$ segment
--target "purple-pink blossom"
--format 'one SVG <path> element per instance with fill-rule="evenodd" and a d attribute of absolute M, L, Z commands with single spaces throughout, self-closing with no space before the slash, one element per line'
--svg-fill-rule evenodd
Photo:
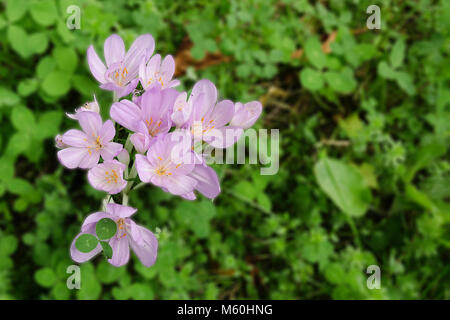
<path fill-rule="evenodd" d="M 88 171 L 88 180 L 93 187 L 98 190 L 104 191 L 110 194 L 116 194 L 122 191 L 126 187 L 127 183 L 123 178 L 123 173 L 126 168 L 124 164 L 116 160 L 108 160 L 104 162 L 95 166 Z"/>
<path fill-rule="evenodd" d="M 146 90 L 151 88 L 157 85 L 164 89 L 173 87 L 179 85 L 179 80 L 172 80 L 173 75 L 175 71 L 175 61 L 171 55 L 166 56 L 161 63 L 161 57 L 158 53 L 150 59 L 148 63 L 142 62 L 139 69 L 139 76 L 142 87 Z"/>
<path fill-rule="evenodd" d="M 104 47 L 104 54 L 106 65 L 100 59 L 92 45 L 88 48 L 87 53 L 88 64 L 93 75 L 101 84 L 101 88 L 115 92 L 118 99 L 131 93 L 136 87 L 139 81 L 138 77 L 139 68 L 140 64 L 150 58 L 154 50 L 154 38 L 149 34 L 141 35 L 134 41 L 129 50 L 125 53 L 125 46 L 121 37 L 115 34 L 113 34 L 105 40 Z"/>
<path fill-rule="evenodd" d="M 72 259 L 78 263 L 82 263 L 88 261 L 103 250 L 100 244 L 90 252 L 86 253 L 81 252 L 76 248 L 75 243 L 79 236 L 87 233 L 95 236 L 95 228 L 96 224 L 100 219 L 107 218 L 111 219 L 117 223 L 117 233 L 109 240 L 109 244 L 112 248 L 113 252 L 112 258 L 107 261 L 117 267 L 124 265 L 128 262 L 130 255 L 130 247 L 142 263 L 148 267 L 152 266 L 156 261 L 158 246 L 158 241 L 152 232 L 145 228 L 136 224 L 130 217 L 138 210 L 128 206 L 111 203 L 106 206 L 106 212 L 96 212 L 88 216 L 85 220 L 81 228 L 81 232 L 76 236 L 72 243 L 70 251 Z"/>
<path fill-rule="evenodd" d="M 112 160 L 124 147 L 120 144 L 112 141 L 115 135 L 115 130 L 113 122 L 110 119 L 103 123 L 99 114 L 94 112 L 86 111 L 78 113 L 77 118 L 83 131 L 72 129 L 66 132 L 62 137 L 62 143 L 68 147 L 59 151 L 57 155 L 60 162 L 66 167 L 72 169 L 77 167 L 85 169 L 92 168 L 99 162 L 100 156 L 105 160 Z"/>
<path fill-rule="evenodd" d="M 72 119 L 77 120 L 77 117 L 78 113 L 86 111 L 90 111 L 98 113 L 100 113 L 100 108 L 95 95 L 94 96 L 94 101 L 85 103 L 85 104 L 80 107 L 76 109 L 75 108 L 75 113 L 73 114 L 66 113 L 67 116 Z"/>

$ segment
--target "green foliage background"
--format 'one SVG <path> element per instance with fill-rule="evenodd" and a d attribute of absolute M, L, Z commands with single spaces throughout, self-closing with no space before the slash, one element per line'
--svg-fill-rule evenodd
<path fill-rule="evenodd" d="M 0 299 L 188 299 L 192 298 L 345 299 L 450 299 L 449 231 L 450 164 L 448 159 L 450 86 L 450 1 L 442 0 L 367 1 L 363 0 L 231 0 L 227 1 L 191 0 L 176 1 L 98 0 L 9 0 L 0 2 Z M 222 182 L 222 193 L 213 203 L 203 198 L 191 203 L 148 186 L 131 195 L 130 204 L 140 209 L 135 221 L 158 233 L 160 244 L 158 261 L 153 268 L 144 268 L 134 256 L 128 266 L 115 269 L 99 257 L 81 266 L 81 290 L 66 289 L 66 268 L 70 265 L 69 246 L 86 215 L 97 210 L 104 194 L 89 187 L 84 170 L 65 170 L 57 163 L 53 137 L 76 124 L 63 115 L 97 95 L 105 118 L 111 102 L 111 93 L 100 90 L 87 67 L 85 51 L 92 42 L 101 53 L 103 42 L 113 31 L 121 35 L 129 46 L 137 34 L 152 33 L 156 41 L 156 50 L 163 54 L 175 54 L 187 35 L 192 41 L 191 57 L 200 60 L 213 51 L 229 57 L 231 61 L 197 70 L 191 65 L 181 79 L 183 88 L 190 88 L 197 79 L 208 78 L 217 84 L 221 97 L 245 102 L 260 98 L 265 108 L 256 128 L 280 128 L 280 171 L 274 176 L 260 176 L 258 165 L 215 165 Z M 381 6 L 381 30 L 363 30 L 367 19 L 366 8 L 373 3 Z M 373 263 L 381 267 L 381 290 L 367 290 L 365 269 Z M 81 8 L 81 29 L 71 31 L 66 28 L 67 6 L 75 4 Z M 337 37 L 330 44 L 331 53 L 324 53 L 320 46 L 332 33 Z M 300 48 L 302 57 L 291 57 Z"/>

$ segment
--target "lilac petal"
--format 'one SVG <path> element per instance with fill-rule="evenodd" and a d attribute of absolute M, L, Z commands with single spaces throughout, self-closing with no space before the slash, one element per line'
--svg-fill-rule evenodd
<path fill-rule="evenodd" d="M 90 214 L 84 221 L 81 228 L 82 232 L 88 232 L 89 228 L 92 225 L 90 224 L 94 224 L 101 219 L 106 218 L 112 218 L 111 215 L 111 214 L 104 212 L 97 212 Z"/>
<path fill-rule="evenodd" d="M 112 215 L 119 218 L 128 218 L 132 215 L 137 211 L 137 209 L 132 207 L 122 205 L 113 203 L 109 203 L 106 207 L 106 211 Z"/>
<path fill-rule="evenodd" d="M 164 59 L 161 65 L 160 72 L 163 82 L 163 86 L 167 86 L 175 71 L 175 63 L 174 59 L 171 55 L 167 55 Z"/>
<path fill-rule="evenodd" d="M 106 72 L 106 68 L 102 61 L 100 59 L 95 51 L 94 47 L 91 45 L 87 50 L 87 58 L 89 67 L 95 79 L 101 83 L 106 83 L 106 80 L 104 76 Z"/>
<path fill-rule="evenodd" d="M 191 192 L 183 195 L 179 195 L 183 198 L 187 200 L 195 200 L 196 198 L 195 194 L 193 193 L 195 192 Z"/>
<path fill-rule="evenodd" d="M 117 98 L 120 98 L 129 95 L 137 86 L 139 82 L 139 79 L 133 79 L 133 80 L 129 82 L 129 84 L 124 87 L 119 87 L 118 89 L 114 90 L 116 92 Z"/>
<path fill-rule="evenodd" d="M 128 240 L 128 236 L 122 237 L 124 238 L 119 238 L 115 235 L 109 242 L 110 246 L 111 246 L 113 251 L 113 255 L 111 259 L 107 259 L 109 263 L 116 267 L 119 267 L 126 264 L 128 262 L 130 255 L 129 245 Z"/>
<path fill-rule="evenodd" d="M 188 93 L 184 92 L 180 94 L 179 94 L 176 99 L 174 103 L 173 110 L 171 117 L 171 120 L 175 123 L 177 127 L 181 128 L 186 122 L 189 118 L 191 109 L 189 104 L 186 102 L 187 94 Z"/>
<path fill-rule="evenodd" d="M 131 247 L 143 265 L 147 267 L 151 266 L 155 263 L 157 256 L 158 245 L 158 241 L 152 232 L 141 226 L 137 226 L 140 230 L 143 240 L 144 244 L 140 245 L 136 242 L 132 240 L 130 242 Z"/>
<path fill-rule="evenodd" d="M 107 67 L 108 67 L 115 63 L 120 62 L 124 59 L 125 53 L 125 46 L 123 41 L 121 37 L 116 34 L 113 34 L 105 40 L 104 47 L 104 54 L 106 62 Z"/>
<path fill-rule="evenodd" d="M 250 128 L 258 119 L 262 112 L 262 104 L 258 101 L 252 101 L 244 105 L 241 103 L 236 103 L 235 108 L 235 113 L 230 123 L 231 126 L 240 127 L 244 129 Z"/>
<path fill-rule="evenodd" d="M 101 155 L 104 160 L 111 160 L 121 152 L 123 148 L 123 145 L 119 143 L 114 142 L 110 142 L 104 146 L 101 150 Z"/>
<path fill-rule="evenodd" d="M 83 132 L 79 130 L 72 129 L 68 131 L 62 136 L 62 143 L 69 146 L 76 147 L 86 147 L 88 144 L 87 139 L 87 135 Z"/>
<path fill-rule="evenodd" d="M 90 137 L 96 139 L 99 135 L 99 133 L 102 127 L 102 121 L 101 116 L 97 113 L 96 112 L 84 111 L 85 112 L 81 112 L 77 115 L 79 123 L 85 133 Z"/>
<path fill-rule="evenodd" d="M 172 88 L 177 86 L 180 85 L 181 82 L 179 80 L 175 79 L 175 80 L 170 81 L 168 85 L 165 87 L 169 88 Z"/>
<path fill-rule="evenodd" d="M 210 145 L 216 148 L 228 148 L 239 140 L 243 133 L 243 129 L 229 126 L 218 129 L 214 129 L 207 132 L 203 135 L 203 140 L 207 142 Z"/>
<path fill-rule="evenodd" d="M 138 173 L 140 180 L 144 182 L 150 182 L 152 178 L 155 174 L 155 171 L 153 167 L 148 160 L 147 157 L 139 154 L 137 154 L 136 157 L 136 169 Z"/>
<path fill-rule="evenodd" d="M 134 103 L 128 100 L 123 100 L 120 102 L 115 102 L 112 106 L 110 111 L 110 115 L 112 119 L 124 127 L 132 131 L 136 131 L 135 123 L 141 119 L 141 109 Z"/>
<path fill-rule="evenodd" d="M 151 182 L 156 185 L 166 188 L 171 193 L 177 195 L 181 195 L 186 194 L 193 191 L 197 183 L 196 180 L 187 176 L 178 176 L 174 177 L 170 176 L 156 176 L 156 175 L 152 178 Z"/>
<path fill-rule="evenodd" d="M 77 235 L 74 239 L 71 244 L 70 250 L 71 256 L 74 261 L 78 263 L 83 263 L 89 260 L 101 252 L 102 248 L 100 244 L 99 244 L 91 251 L 87 253 L 80 252 L 76 247 L 75 245 L 77 238 L 83 234 L 87 233 L 95 235 L 95 224 L 93 223 L 86 226 L 85 231 L 82 232 Z"/>
<path fill-rule="evenodd" d="M 195 189 L 208 198 L 212 199 L 216 197 L 220 192 L 220 184 L 216 172 L 210 167 L 204 164 L 200 164 L 195 166 L 194 170 L 188 175 L 198 181 Z"/>
<path fill-rule="evenodd" d="M 234 105 L 232 101 L 228 100 L 223 100 L 218 103 L 214 108 L 208 117 L 209 119 L 214 121 L 211 124 L 215 126 L 215 128 L 220 128 L 224 126 L 226 124 L 230 122 L 233 117 L 234 113 Z"/>
<path fill-rule="evenodd" d="M 92 150 L 91 148 L 90 154 L 88 150 L 88 154 L 80 161 L 79 166 L 80 168 L 84 169 L 88 169 L 92 168 L 96 165 L 98 164 L 100 157 L 100 152 L 95 150 Z"/>
<path fill-rule="evenodd" d="M 140 36 L 135 40 L 126 54 L 124 59 L 124 63 L 128 70 L 130 76 L 133 77 L 137 74 L 140 62 L 147 56 L 151 56 L 154 50 L 155 43 L 153 38 L 150 34 L 146 34 Z"/>
<path fill-rule="evenodd" d="M 114 124 L 111 120 L 107 120 L 103 125 L 99 133 L 99 135 L 101 139 L 102 144 L 106 144 L 107 143 L 113 139 L 115 135 L 115 131 Z"/>
<path fill-rule="evenodd" d="M 103 90 L 114 91 L 119 90 L 120 88 L 119 86 L 112 82 L 107 82 L 109 83 L 105 83 L 101 85 L 100 84 L 100 88 L 105 89 Z"/>
<path fill-rule="evenodd" d="M 127 221 L 130 225 L 130 232 L 131 240 L 140 246 L 145 244 L 140 228 L 133 220 L 129 219 Z"/>
<path fill-rule="evenodd" d="M 134 133 L 130 138 L 130 140 L 138 153 L 144 154 L 148 149 L 150 145 L 150 138 L 148 135 L 141 133 Z"/>
<path fill-rule="evenodd" d="M 58 151 L 57 155 L 60 162 L 66 167 L 70 169 L 73 169 L 78 167 L 80 163 L 88 154 L 88 149 L 84 148 L 76 148 L 70 147 L 65 149 Z"/>
<path fill-rule="evenodd" d="M 192 90 L 191 94 L 189 98 L 189 103 L 193 103 L 193 109 L 195 113 L 195 119 L 193 120 L 198 120 L 202 117 L 216 104 L 217 98 L 217 90 L 213 83 L 206 79 L 204 79 L 197 82 L 194 86 Z M 199 100 L 196 100 L 199 95 L 203 95 L 203 99 Z"/>

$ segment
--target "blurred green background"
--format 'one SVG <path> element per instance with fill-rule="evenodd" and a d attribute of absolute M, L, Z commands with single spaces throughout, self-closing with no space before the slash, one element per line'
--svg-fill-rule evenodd
<path fill-rule="evenodd" d="M 449 231 L 450 211 L 449 115 L 450 93 L 450 1 L 408 0 L 399 1 L 329 0 L 178 1 L 94 0 L 8 0 L 0 4 L 0 299 L 261 299 L 450 299 Z M 277 175 L 260 176 L 260 165 L 215 165 L 221 179 L 222 193 L 213 203 L 204 198 L 191 203 L 148 186 L 131 195 L 130 204 L 140 210 L 135 220 L 159 235 L 159 256 L 154 268 L 144 268 L 134 256 L 127 266 L 114 269 L 101 256 L 81 266 L 81 290 L 66 289 L 66 268 L 72 264 L 68 248 L 86 215 L 97 210 L 104 195 L 90 187 L 83 170 L 66 170 L 57 162 L 53 136 L 77 125 L 64 115 L 97 95 L 105 119 L 112 99 L 110 92 L 102 91 L 88 71 L 85 53 L 91 43 L 101 54 L 104 40 L 112 33 L 119 33 L 128 45 L 140 34 L 150 33 L 155 37 L 157 53 L 175 55 L 180 89 L 190 89 L 197 79 L 208 78 L 217 85 L 221 97 L 246 102 L 257 99 L 263 103 L 263 114 L 255 128 L 280 128 L 280 169 Z M 367 7 L 373 3 L 381 6 L 381 30 L 366 30 Z M 81 29 L 71 31 L 66 26 L 67 6 L 78 5 L 81 10 Z M 366 268 L 373 264 L 381 267 L 381 290 L 368 290 Z"/>

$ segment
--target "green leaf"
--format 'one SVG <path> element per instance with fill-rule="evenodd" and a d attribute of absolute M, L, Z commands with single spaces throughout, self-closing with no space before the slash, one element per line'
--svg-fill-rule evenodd
<path fill-rule="evenodd" d="M 379 77 L 380 76 L 386 79 L 395 79 L 396 74 L 394 70 L 384 61 L 381 61 L 378 65 L 377 69 Z"/>
<path fill-rule="evenodd" d="M 360 173 L 353 167 L 339 160 L 329 158 L 325 158 L 318 161 L 314 168 L 315 177 L 320 187 L 333 201 L 340 209 L 340 210 L 349 215 L 357 217 L 365 214 L 369 206 L 371 199 L 371 194 L 369 189 Z"/>
<path fill-rule="evenodd" d="M 8 256 L 14 253 L 17 248 L 18 244 L 18 241 L 16 237 L 12 235 L 7 235 L 3 234 L 0 238 L 0 257 L 3 257 Z"/>
<path fill-rule="evenodd" d="M 35 21 L 39 24 L 43 26 L 49 26 L 53 24 L 57 20 L 58 16 L 57 8 L 54 0 L 40 0 L 32 3 L 30 10 L 31 15 Z"/>
<path fill-rule="evenodd" d="M 27 180 L 19 178 L 13 178 L 8 181 L 7 185 L 8 191 L 14 194 L 19 195 L 26 195 L 33 192 L 34 188 L 32 184 L 30 184 Z"/>
<path fill-rule="evenodd" d="M 107 242 L 101 241 L 100 243 L 102 247 L 103 251 L 103 253 L 107 259 L 111 259 L 113 254 L 113 251 L 111 246 Z"/>
<path fill-rule="evenodd" d="M 28 7 L 29 0 L 8 0 L 7 4 L 6 5 L 6 15 L 7 17 L 10 22 L 14 22 L 22 18 L 26 12 Z"/>
<path fill-rule="evenodd" d="M 75 70 L 77 66 L 78 62 L 78 57 L 74 49 L 73 49 L 69 47 L 58 47 L 53 50 L 53 56 L 59 69 L 63 71 L 67 71 L 69 73 L 73 73 Z"/>
<path fill-rule="evenodd" d="M 119 280 L 126 272 L 126 266 L 120 267 L 115 267 L 110 264 L 104 260 L 102 261 L 101 261 L 97 267 L 96 273 L 97 277 L 100 281 L 101 282 L 107 284 L 111 284 Z M 100 242 L 102 244 L 106 242 Z M 111 248 L 111 252 L 112 254 L 112 250 Z"/>
<path fill-rule="evenodd" d="M 102 218 L 104 219 L 99 220 L 96 225 L 96 233 L 99 239 L 102 240 L 107 240 L 111 238 L 116 234 L 117 230 L 117 226 L 116 222 L 111 219 L 107 218 Z"/>
<path fill-rule="evenodd" d="M 313 37 L 309 37 L 305 44 L 305 53 L 312 65 L 319 69 L 321 69 L 325 67 L 327 61 L 325 53 L 322 51 L 321 44 L 318 38 L 314 36 Z"/>
<path fill-rule="evenodd" d="M 3 106 L 12 106 L 16 105 L 20 103 L 20 98 L 17 94 L 10 90 L 4 87 L 0 87 L 0 107 Z"/>
<path fill-rule="evenodd" d="M 324 84 L 324 81 L 322 73 L 310 68 L 306 67 L 300 73 L 300 79 L 302 84 L 308 89 L 312 91 L 314 91 L 322 89 Z"/>
<path fill-rule="evenodd" d="M 49 111 L 42 113 L 38 121 L 37 128 L 36 136 L 40 139 L 44 139 L 54 137 L 59 131 L 59 127 L 61 123 L 62 119 L 62 112 L 58 110 L 56 111 Z"/>
<path fill-rule="evenodd" d="M 35 92 L 38 86 L 38 82 L 36 79 L 32 78 L 27 78 L 29 79 L 24 79 L 18 83 L 17 90 L 20 95 L 24 97 L 26 97 Z"/>
<path fill-rule="evenodd" d="M 25 31 L 20 27 L 14 25 L 10 25 L 8 28 L 7 33 L 7 37 L 11 46 L 18 54 L 24 58 L 28 58 L 31 54 L 28 47 L 27 41 L 28 37 Z"/>
<path fill-rule="evenodd" d="M 47 49 L 48 45 L 48 39 L 46 34 L 41 32 L 37 33 L 36 33 L 29 35 L 27 39 L 28 47 L 30 54 L 40 54 L 44 52 Z"/>
<path fill-rule="evenodd" d="M 405 54 L 405 41 L 402 39 L 398 39 L 392 48 L 390 56 L 389 55 L 391 67 L 395 69 L 403 65 L 403 62 Z"/>
<path fill-rule="evenodd" d="M 324 75 L 327 82 L 330 87 L 335 91 L 345 94 L 351 93 L 356 87 L 357 83 L 354 77 L 352 68 L 346 67 L 339 72 L 337 71 L 327 71 Z"/>
<path fill-rule="evenodd" d="M 33 113 L 28 108 L 21 106 L 14 108 L 11 115 L 11 121 L 14 127 L 17 131 L 31 132 L 34 129 L 35 125 L 35 118 Z"/>
<path fill-rule="evenodd" d="M 60 71 L 54 71 L 49 73 L 42 83 L 42 87 L 45 92 L 51 96 L 61 96 L 65 94 L 69 91 L 70 87 L 70 81 L 71 75 L 66 72 Z"/>
<path fill-rule="evenodd" d="M 77 239 L 75 243 L 76 248 L 81 252 L 86 253 L 90 252 L 91 251 L 96 248 L 98 244 L 98 240 L 96 237 L 91 234 L 81 234 Z"/>
<path fill-rule="evenodd" d="M 397 83 L 408 95 L 413 96 L 416 92 L 415 86 L 413 82 L 413 79 L 410 74 L 407 73 L 402 71 L 396 72 L 395 79 Z"/>
<path fill-rule="evenodd" d="M 34 277 L 37 283 L 43 287 L 48 288 L 52 287 L 56 280 L 56 276 L 53 270 L 49 268 L 42 268 L 37 271 L 34 275 Z"/>

